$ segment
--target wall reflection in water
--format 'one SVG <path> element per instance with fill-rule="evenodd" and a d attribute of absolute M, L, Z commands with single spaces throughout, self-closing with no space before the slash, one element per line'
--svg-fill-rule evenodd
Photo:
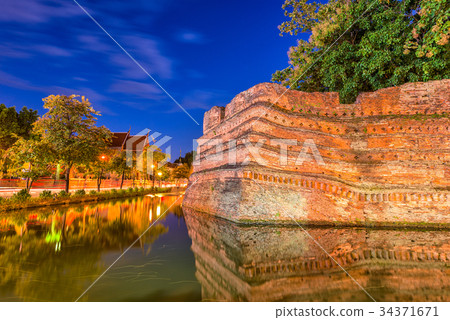
<path fill-rule="evenodd" d="M 202 299 L 217 301 L 372 301 L 299 227 L 241 226 L 184 208 L 186 222 L 191 239 L 196 265 L 196 276 L 202 287 Z M 378 230 L 358 228 L 346 229 L 309 228 L 307 230 L 339 264 L 343 266 L 377 301 L 449 301 L 450 285 L 448 264 L 450 258 L 449 231 Z"/>
<path fill-rule="evenodd" d="M 351 301 L 369 301 L 368 296 L 298 227 L 241 226 L 175 205 L 170 208 L 177 197 L 141 197 L 100 203 L 17 211 L 0 216 L 0 301 L 73 301 L 132 243 L 152 224 L 156 222 L 135 245 L 82 299 L 91 301 Z M 449 231 L 432 231 L 319 228 L 311 228 L 307 230 L 377 301 L 448 301 L 450 292 L 449 269 Z"/>

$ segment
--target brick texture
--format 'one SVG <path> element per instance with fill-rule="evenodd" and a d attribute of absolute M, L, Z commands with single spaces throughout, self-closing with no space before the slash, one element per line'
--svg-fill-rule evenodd
<path fill-rule="evenodd" d="M 447 226 L 450 222 L 450 181 L 449 177 L 450 151 L 450 79 L 423 83 L 412 83 L 360 94 L 354 104 L 339 104 L 338 93 L 308 93 L 288 90 L 277 84 L 261 83 L 238 95 L 225 107 L 214 107 L 204 114 L 204 135 L 199 140 L 198 158 L 184 200 L 185 206 L 238 222 L 287 223 L 298 222 L 314 224 L 329 224 Z M 273 139 L 289 139 L 295 142 L 285 146 L 287 163 L 280 163 L 280 148 Z M 316 162 L 311 149 L 305 148 L 305 141 L 313 141 L 324 163 Z M 299 163 L 299 156 L 305 151 L 311 158 Z M 260 147 L 256 154 L 254 146 L 258 143 Z"/>

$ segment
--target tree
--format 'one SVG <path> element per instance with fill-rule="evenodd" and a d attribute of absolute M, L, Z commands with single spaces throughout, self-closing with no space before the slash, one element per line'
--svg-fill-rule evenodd
<path fill-rule="evenodd" d="M 97 160 L 102 151 L 106 149 L 110 142 L 112 134 L 105 126 L 96 127 L 97 117 L 101 114 L 92 108 L 88 100 L 81 96 L 81 101 L 77 99 L 76 95 L 67 96 L 63 95 L 51 95 L 43 99 L 45 108 L 49 111 L 40 118 L 35 125 L 36 131 L 41 134 L 43 138 L 56 151 L 56 160 L 64 166 L 65 170 L 65 181 L 66 179 L 65 191 L 69 193 L 70 173 L 74 165 L 90 163 Z"/>
<path fill-rule="evenodd" d="M 352 103 L 356 98 L 358 93 L 411 82 L 445 79 L 450 77 L 449 17 L 450 11 L 447 0 L 407 0 L 399 1 L 377 0 L 373 1 L 359 0 L 332 0 L 324 4 L 302 0 L 286 0 L 282 8 L 290 19 L 279 26 L 280 32 L 294 35 L 307 32 L 311 34 L 309 41 L 299 40 L 297 46 L 291 47 L 288 53 L 290 66 L 274 73 L 272 80 L 294 89 L 305 91 L 339 91 L 341 103 Z"/>
<path fill-rule="evenodd" d="M 173 177 L 176 179 L 188 179 L 190 175 L 191 171 L 191 170 L 188 164 L 184 163 L 186 164 L 183 164 L 174 169 L 173 173 Z"/>
<path fill-rule="evenodd" d="M 419 2 L 419 8 L 418 14 L 420 17 L 418 23 L 414 25 L 411 32 L 408 36 L 408 40 L 406 44 L 404 53 L 409 54 L 412 50 L 417 57 L 426 57 L 430 58 L 434 56 L 440 56 L 446 54 L 448 58 L 449 41 L 450 37 L 450 6 L 447 0 L 423 0 Z M 431 64 L 434 60 L 429 60 Z M 426 64 L 425 68 L 429 68 Z"/>
<path fill-rule="evenodd" d="M 6 150 L 12 146 L 20 137 L 28 139 L 32 129 L 32 125 L 38 119 L 37 111 L 23 107 L 20 112 L 16 111 L 15 107 L 7 107 L 3 104 L 0 104 L 0 154 L 1 160 L 0 165 L 2 173 L 5 173 L 10 165 L 11 161 L 8 157 Z"/>
<path fill-rule="evenodd" d="M 33 124 L 38 118 L 37 111 L 28 108 L 24 106 L 18 113 L 13 105 L 13 107 L 7 107 L 3 104 L 0 104 L 0 123 L 2 124 L 0 128 L 0 149 L 6 150 L 10 147 L 21 137 L 28 139 L 33 128 Z"/>
<path fill-rule="evenodd" d="M 7 153 L 12 162 L 12 165 L 9 171 L 12 175 L 26 178 L 26 188 L 28 192 L 31 189 L 33 182 L 38 178 L 50 173 L 51 167 L 56 155 L 51 145 L 46 140 L 41 140 L 39 136 L 35 136 L 28 139 L 20 138 L 12 147 L 8 149 Z"/>
<path fill-rule="evenodd" d="M 111 156 L 109 150 L 104 149 L 100 152 L 99 156 L 90 163 L 90 167 L 94 174 L 97 179 L 97 191 L 100 192 L 100 187 L 102 184 L 103 177 L 104 173 L 108 171 L 110 169 L 111 165 Z"/>
<path fill-rule="evenodd" d="M 170 155 L 163 153 L 159 147 L 158 149 L 155 145 L 150 145 L 145 148 L 142 155 L 145 159 L 143 168 L 144 172 L 151 172 L 152 178 L 152 185 L 154 188 L 155 184 L 156 176 L 158 176 L 159 180 L 168 178 L 168 171 L 164 164 L 160 167 L 161 163 L 167 160 L 170 156 Z M 160 177 L 157 172 L 162 172 Z"/>
<path fill-rule="evenodd" d="M 121 179 L 120 188 L 121 190 L 123 187 L 124 178 L 125 174 L 130 173 L 132 169 L 132 168 L 127 165 L 126 156 L 126 152 L 124 151 L 120 151 L 113 155 L 113 156 L 111 160 L 111 170 L 116 173 L 120 175 Z"/>
<path fill-rule="evenodd" d="M 193 157 L 194 151 L 189 151 L 191 152 L 187 152 L 184 157 L 180 157 L 173 163 L 176 163 L 187 164 L 189 168 L 191 168 L 193 161 Z"/>

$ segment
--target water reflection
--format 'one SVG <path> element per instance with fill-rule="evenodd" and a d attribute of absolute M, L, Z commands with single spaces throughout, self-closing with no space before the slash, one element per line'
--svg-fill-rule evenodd
<path fill-rule="evenodd" d="M 256 226 L 244 227 L 184 208 L 185 217 L 195 257 L 196 269 L 196 276 L 202 287 L 202 299 L 217 301 L 372 301 L 300 228 Z M 357 228 L 349 229 L 336 229 L 316 228 L 307 230 L 324 248 L 328 252 L 378 301 L 449 301 L 450 285 L 448 263 L 450 258 L 449 231 L 378 230 Z"/>
<path fill-rule="evenodd" d="M 177 197 L 142 197 L 92 204 L 19 211 L 0 217 L 0 301 L 74 301 L 151 224 L 156 223 L 82 299 L 88 301 L 333 301 L 370 301 L 366 294 L 300 229 L 295 227 L 241 226 L 175 205 L 165 214 Z M 377 301 L 450 301 L 449 260 L 450 256 L 449 231 L 431 231 L 316 228 L 307 230 Z"/>
<path fill-rule="evenodd" d="M 177 197 L 141 197 L 136 198 L 84 205 L 17 211 L 10 214 L 0 216 L 0 301 L 73 301 L 135 240 L 175 201 Z M 189 249 L 190 245 L 180 206 L 175 206 L 154 225 L 127 254 L 126 258 L 119 262 L 83 299 L 101 301 L 130 300 L 144 300 L 159 291 L 158 300 L 176 300 L 179 291 L 191 292 L 194 300 L 199 300 L 199 286 L 194 277 L 194 263 L 192 254 Z M 166 264 L 177 265 L 187 271 L 173 272 Z M 129 286 L 130 274 L 139 280 L 139 285 Z M 180 250 L 186 251 L 188 255 L 179 255 Z M 184 282 L 192 285 L 175 285 Z M 175 275 L 168 274 L 169 270 Z"/>

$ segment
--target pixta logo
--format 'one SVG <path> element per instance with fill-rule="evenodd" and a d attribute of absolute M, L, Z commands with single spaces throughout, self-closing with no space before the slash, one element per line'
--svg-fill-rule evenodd
<path fill-rule="evenodd" d="M 151 130 L 146 128 L 135 135 L 129 137 L 126 142 L 126 162 L 128 167 L 135 167 L 137 171 L 142 172 L 146 171 L 149 174 L 153 174 L 154 171 L 157 170 L 166 164 L 170 158 L 171 154 L 171 146 L 169 145 L 165 147 L 163 152 L 163 145 L 172 139 L 172 137 L 156 132 L 151 132 Z"/>
<path fill-rule="evenodd" d="M 240 145 L 239 149 L 246 155 L 245 159 L 239 162 L 243 165 L 248 164 L 251 160 L 263 166 L 267 165 L 267 159 L 262 155 L 270 148 L 276 151 L 279 166 L 286 166 L 293 164 L 300 166 L 304 164 L 312 162 L 324 167 L 325 163 L 313 139 L 307 139 L 304 141 L 299 141 L 292 139 L 259 139 L 253 142 L 247 139 L 239 141 L 234 140 L 224 141 L 221 139 L 198 139 L 194 141 L 193 147 L 196 152 L 194 158 L 194 165 L 199 166 L 202 161 L 224 163 L 224 161 L 229 165 L 236 165 L 237 161 L 237 155 L 238 145 Z M 289 151 L 290 147 L 297 147 L 301 145 L 301 149 L 297 151 Z"/>

